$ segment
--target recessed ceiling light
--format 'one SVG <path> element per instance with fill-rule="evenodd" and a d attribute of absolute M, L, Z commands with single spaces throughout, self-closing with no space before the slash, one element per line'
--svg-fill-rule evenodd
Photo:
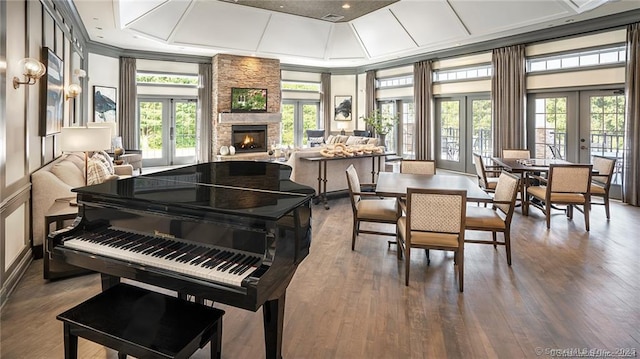
<path fill-rule="evenodd" d="M 284 8 L 284 5 L 280 5 L 279 8 L 282 8 L 280 9 Z"/>
<path fill-rule="evenodd" d="M 564 22 L 566 23 L 570 23 L 574 21 L 574 19 L 568 19 Z"/>
<path fill-rule="evenodd" d="M 101 27 L 96 27 L 97 30 L 103 30 L 103 28 Z"/>
<path fill-rule="evenodd" d="M 103 36 L 99 35 L 97 37 L 102 39 L 105 37 Z"/>
<path fill-rule="evenodd" d="M 350 7 L 351 6 L 347 3 L 346 3 L 342 5 L 342 8 L 345 9 L 349 9 Z"/>

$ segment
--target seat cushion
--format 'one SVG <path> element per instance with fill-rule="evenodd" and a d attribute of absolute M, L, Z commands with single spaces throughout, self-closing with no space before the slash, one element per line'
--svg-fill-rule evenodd
<path fill-rule="evenodd" d="M 594 183 L 592 183 L 590 189 L 591 194 L 601 195 L 605 195 L 606 193 L 604 186 Z"/>
<path fill-rule="evenodd" d="M 50 172 L 62 181 L 73 188 L 85 186 L 84 171 L 79 169 L 72 161 L 63 160 L 56 164 L 52 166 Z"/>
<path fill-rule="evenodd" d="M 498 179 L 497 177 L 488 177 L 487 180 L 487 184 L 486 182 L 487 189 L 494 189 L 497 187 Z"/>
<path fill-rule="evenodd" d="M 466 219 L 465 224 L 467 228 L 475 228 L 498 229 L 505 229 L 506 227 L 504 220 L 500 216 L 496 211 L 490 208 L 469 206 L 466 210 Z"/>
<path fill-rule="evenodd" d="M 443 247 L 458 248 L 459 244 L 458 239 L 459 234 L 439 233 L 433 232 L 411 231 L 411 245 L 418 245 Z M 402 215 L 398 220 L 397 224 L 400 235 L 406 243 L 406 217 Z"/>
<path fill-rule="evenodd" d="M 585 198 L 583 194 L 577 193 L 551 193 L 551 202 L 560 203 L 573 203 L 580 204 L 585 202 Z M 527 193 L 528 193 L 544 201 L 546 197 L 546 186 L 535 186 L 527 188 Z"/>
<path fill-rule="evenodd" d="M 357 218 L 362 219 L 371 219 L 378 220 L 395 221 L 397 218 L 397 203 L 396 199 L 366 199 L 364 200 L 360 200 L 357 205 Z"/>

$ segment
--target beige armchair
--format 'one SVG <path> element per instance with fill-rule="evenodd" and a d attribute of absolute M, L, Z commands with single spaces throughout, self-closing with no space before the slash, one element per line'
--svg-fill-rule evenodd
<path fill-rule="evenodd" d="M 589 232 L 589 220 L 590 196 L 592 164 L 552 164 L 549 168 L 549 172 L 548 179 L 533 175 L 529 175 L 526 177 L 538 179 L 544 185 L 527 187 L 526 196 L 524 204 L 523 213 L 528 213 L 528 209 L 530 205 L 540 209 L 545 214 L 546 218 L 547 228 L 550 228 L 551 209 L 557 208 L 556 205 L 566 205 L 565 212 L 568 218 L 573 219 L 573 207 L 579 210 L 584 214 L 585 228 Z"/>
<path fill-rule="evenodd" d="M 530 157 L 530 151 L 526 149 L 503 149 L 502 152 L 502 158 L 509 159 L 529 159 Z"/>
<path fill-rule="evenodd" d="M 602 201 L 591 202 L 592 205 L 604 205 L 605 207 L 606 218 L 610 220 L 609 196 L 609 192 L 613 175 L 615 169 L 616 159 L 602 156 L 593 156 L 592 162 L 594 170 L 598 171 L 598 175 L 592 176 L 592 180 L 590 189 L 592 198 L 597 197 L 602 198 Z"/>
<path fill-rule="evenodd" d="M 471 243 L 492 244 L 496 249 L 498 245 L 505 245 L 508 266 L 512 264 L 511 255 L 510 232 L 510 226 L 514 211 L 516 199 L 520 186 L 520 178 L 512 174 L 506 172 L 502 172 L 498 179 L 492 208 L 468 206 L 466 216 L 466 230 L 487 231 L 492 232 L 492 241 L 465 238 L 465 243 Z M 497 241 L 497 232 L 503 232 L 504 242 Z"/>
<path fill-rule="evenodd" d="M 349 165 L 346 171 L 349 192 L 352 206 L 353 218 L 352 243 L 352 250 L 354 250 L 356 238 L 360 233 L 384 235 L 396 237 L 396 233 L 385 232 L 370 230 L 364 230 L 360 229 L 361 222 L 384 223 L 396 225 L 397 220 L 400 215 L 397 199 L 380 198 L 373 192 L 363 192 L 362 187 L 372 187 L 374 184 L 360 184 L 357 172 L 353 165 Z"/>
<path fill-rule="evenodd" d="M 484 191 L 489 192 L 494 192 L 498 180 L 497 176 L 500 174 L 501 170 L 499 170 L 497 166 L 485 166 L 481 155 L 474 153 L 473 158 L 479 185 Z"/>
<path fill-rule="evenodd" d="M 436 165 L 434 160 L 410 160 L 402 159 L 400 166 L 400 173 L 423 174 L 428 174 L 432 175 L 436 173 Z"/>
<path fill-rule="evenodd" d="M 460 292 L 463 291 L 465 221 L 466 213 L 466 191 L 452 190 L 438 190 L 409 188 L 407 193 L 406 214 L 398 219 L 398 250 L 404 251 L 405 263 L 405 285 L 409 286 L 410 260 L 411 248 L 443 250 L 455 252 L 455 264 L 457 264 L 459 278 L 458 282 Z"/>

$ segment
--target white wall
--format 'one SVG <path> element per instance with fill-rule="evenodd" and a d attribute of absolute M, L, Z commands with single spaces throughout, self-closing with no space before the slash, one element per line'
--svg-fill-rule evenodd
<path fill-rule="evenodd" d="M 94 122 L 93 102 L 94 86 L 112 87 L 116 88 L 116 95 L 119 96 L 119 58 L 110 57 L 92 53 L 89 53 L 88 58 L 88 105 L 81 123 Z"/>
<path fill-rule="evenodd" d="M 338 123 L 344 126 L 344 130 L 348 132 L 353 130 L 355 127 L 355 116 L 357 115 L 354 110 L 357 106 L 356 101 L 356 75 L 331 75 L 331 90 L 332 94 L 331 105 L 331 117 L 332 119 L 330 132 L 339 132 Z M 352 121 L 335 121 L 334 118 L 335 118 L 333 110 L 336 106 L 335 99 L 336 96 L 351 96 L 352 102 Z"/>

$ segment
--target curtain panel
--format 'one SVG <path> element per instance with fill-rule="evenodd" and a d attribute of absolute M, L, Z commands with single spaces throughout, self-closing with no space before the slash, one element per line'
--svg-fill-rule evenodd
<path fill-rule="evenodd" d="M 366 71 L 365 84 L 365 117 L 370 117 L 374 112 L 376 108 L 376 99 L 375 95 L 376 87 L 376 74 L 375 70 Z M 369 130 L 372 134 L 376 132 L 373 127 L 366 125 L 365 130 Z"/>
<path fill-rule="evenodd" d="M 325 138 L 327 137 L 331 129 L 332 112 L 331 105 L 331 73 L 321 73 L 321 86 L 320 107 L 322 123 L 322 128 L 325 129 Z"/>
<path fill-rule="evenodd" d="M 526 72 L 525 45 L 515 45 L 493 50 L 492 61 L 493 70 L 491 95 L 493 123 L 493 154 L 500 154 L 504 148 L 525 148 L 525 110 L 526 88 L 525 76 Z"/>
<path fill-rule="evenodd" d="M 119 102 L 119 110 L 120 116 L 119 133 L 122 138 L 125 149 L 139 149 L 139 139 L 136 130 L 137 87 L 136 80 L 136 59 L 128 57 L 120 57 L 120 74 L 119 87 L 120 91 Z"/>
<path fill-rule="evenodd" d="M 623 202 L 636 206 L 640 206 L 640 92 L 640 62 L 638 58 L 640 55 L 640 23 L 636 23 L 628 25 L 627 30 L 626 53 L 627 57 L 626 68 L 626 107 L 625 130 L 625 148 L 623 192 Z"/>
<path fill-rule="evenodd" d="M 198 163 L 209 162 L 212 157 L 212 99 L 212 63 L 200 63 L 198 69 L 198 99 L 197 118 L 196 153 Z"/>
<path fill-rule="evenodd" d="M 414 63 L 414 94 L 415 116 L 414 148 L 415 154 L 415 159 L 422 160 L 428 160 L 432 159 L 433 147 L 433 123 L 432 108 L 433 110 L 432 99 L 433 94 L 432 85 L 433 81 L 432 74 L 432 61 L 428 60 Z"/>

